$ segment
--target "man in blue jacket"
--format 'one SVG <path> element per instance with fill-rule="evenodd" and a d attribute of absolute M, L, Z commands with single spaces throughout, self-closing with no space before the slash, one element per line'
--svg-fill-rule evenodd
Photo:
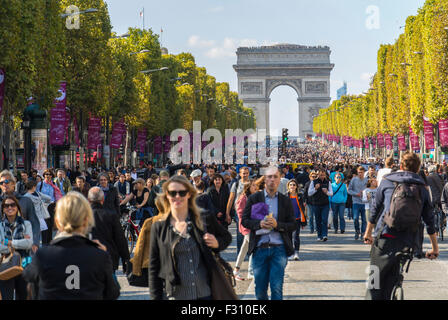
<path fill-rule="evenodd" d="M 375 202 L 373 204 L 366 232 L 364 236 L 364 243 L 369 244 L 373 244 L 370 255 L 370 266 L 374 267 L 373 272 L 379 273 L 379 283 L 370 284 L 366 294 L 366 299 L 371 300 L 387 300 L 391 299 L 391 295 L 394 287 L 398 280 L 400 267 L 400 261 L 396 254 L 402 252 L 413 250 L 417 245 L 417 233 L 409 230 L 401 231 L 391 228 L 383 222 L 385 213 L 389 211 L 391 202 L 391 198 L 397 183 L 404 183 L 418 185 L 422 207 L 421 216 L 427 227 L 427 232 L 431 241 L 432 249 L 426 253 L 426 257 L 430 259 L 435 259 L 439 255 L 439 251 L 434 226 L 434 216 L 430 200 L 429 193 L 425 187 L 424 181 L 417 173 L 420 167 L 420 160 L 416 154 L 408 152 L 402 158 L 400 166 L 400 171 L 391 173 L 385 176 L 377 190 Z M 375 282 L 375 274 L 372 275 Z M 415 210 L 412 207 L 408 210 Z"/>

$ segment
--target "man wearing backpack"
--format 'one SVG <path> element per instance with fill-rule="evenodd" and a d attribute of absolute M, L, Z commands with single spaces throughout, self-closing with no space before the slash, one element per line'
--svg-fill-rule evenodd
<path fill-rule="evenodd" d="M 373 283 L 369 283 L 365 299 L 372 300 L 390 300 L 393 288 L 398 281 L 400 264 L 399 259 L 395 253 L 411 251 L 417 246 L 417 232 L 422 219 L 427 227 L 427 232 L 431 241 L 432 249 L 426 253 L 426 258 L 433 259 L 438 258 L 439 252 L 434 225 L 434 216 L 430 200 L 429 193 L 425 187 L 423 179 L 417 174 L 420 168 L 420 160 L 416 154 L 408 152 L 403 155 L 400 165 L 400 170 L 386 175 L 378 188 L 375 201 L 372 206 L 368 224 L 363 243 L 371 244 L 370 261 Z"/>

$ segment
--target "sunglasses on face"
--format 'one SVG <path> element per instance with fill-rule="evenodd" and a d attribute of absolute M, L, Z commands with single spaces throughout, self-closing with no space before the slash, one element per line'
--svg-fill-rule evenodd
<path fill-rule="evenodd" d="M 8 180 L 3 180 L 5 181 L 0 181 L 0 185 L 7 184 L 11 181 Z"/>
<path fill-rule="evenodd" d="M 51 176 L 51 174 L 47 174 L 49 173 L 45 174 L 43 175 L 45 176 Z"/>
<path fill-rule="evenodd" d="M 175 198 L 177 194 L 178 195 L 183 198 L 184 197 L 188 194 L 188 190 L 175 191 L 175 190 L 173 191 L 167 191 L 168 195 L 173 198 Z"/>
<path fill-rule="evenodd" d="M 18 206 L 14 203 L 5 203 L 3 206 L 4 209 L 11 208 L 15 208 Z"/>

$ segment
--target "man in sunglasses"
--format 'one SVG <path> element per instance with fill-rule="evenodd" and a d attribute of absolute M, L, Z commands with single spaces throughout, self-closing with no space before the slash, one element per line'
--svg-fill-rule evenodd
<path fill-rule="evenodd" d="M 34 205 L 31 199 L 24 197 L 20 194 L 15 191 L 16 181 L 14 177 L 10 171 L 5 170 L 0 173 L 0 187 L 2 194 L 0 197 L 0 202 L 2 201 L 4 196 L 9 195 L 16 197 L 19 201 L 22 213 L 22 219 L 30 221 L 32 226 L 33 236 L 33 243 L 32 250 L 34 254 L 36 252 L 40 244 L 41 236 L 40 223 L 38 218 L 36 214 Z M 3 212 L 2 208 L 0 208 L 0 212 Z"/>

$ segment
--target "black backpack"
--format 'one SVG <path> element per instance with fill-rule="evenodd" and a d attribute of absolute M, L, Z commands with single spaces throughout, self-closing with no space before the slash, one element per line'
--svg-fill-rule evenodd
<path fill-rule="evenodd" d="M 420 188 L 418 184 L 400 183 L 395 183 L 395 188 L 392 194 L 390 207 L 388 212 L 385 213 L 384 222 L 387 226 L 401 232 L 405 231 L 416 232 L 421 221 L 421 215 L 423 207 Z"/>

